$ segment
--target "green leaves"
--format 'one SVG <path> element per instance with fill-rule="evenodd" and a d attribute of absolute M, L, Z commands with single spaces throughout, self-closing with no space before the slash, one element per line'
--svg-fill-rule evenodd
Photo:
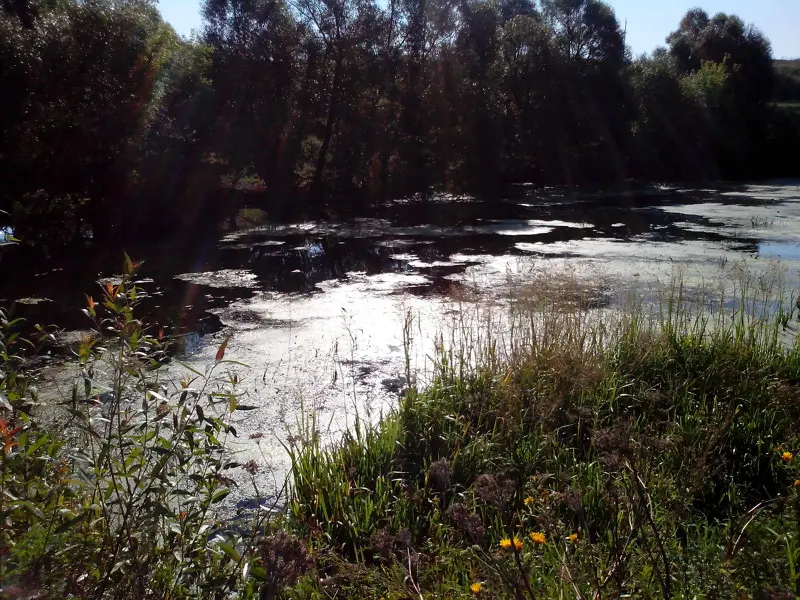
<path fill-rule="evenodd" d="M 225 554 L 229 558 L 237 563 L 241 559 L 241 555 L 231 544 L 223 542 L 218 542 L 214 545 L 221 549 Z"/>
<path fill-rule="evenodd" d="M 226 498 L 230 493 L 230 489 L 224 489 L 216 491 L 212 496 L 211 501 L 212 504 L 216 504 Z"/>
<path fill-rule="evenodd" d="M 24 376 L 14 370 L 20 362 L 7 350 L 21 340 L 4 333 L 13 323 L 0 322 L 0 337 L 6 366 L 0 378 L 3 399 L 15 421 L 0 420 L 1 441 L 14 450 L 1 456 L 0 480 L 0 580 L 30 572 L 45 555 L 48 571 L 39 581 L 54 595 L 61 597 L 69 577 L 81 579 L 81 594 L 99 598 L 123 589 L 127 597 L 143 597 L 144 588 L 155 596 L 185 600 L 237 593 L 243 599 L 257 597 L 259 590 L 251 575 L 250 561 L 240 565 L 244 553 L 252 553 L 255 537 L 225 532 L 219 518 L 241 464 L 233 459 L 225 441 L 236 432 L 229 422 L 230 413 L 238 409 L 238 376 L 214 371 L 224 358 L 225 342 L 212 366 L 172 385 L 165 385 L 159 374 L 142 367 L 154 352 L 163 348 L 162 341 L 149 335 L 136 314 L 140 294 L 133 279 L 138 265 L 125 255 L 122 279 L 102 285 L 102 302 L 87 298 L 87 312 L 102 335 L 113 340 L 106 348 L 94 343 L 81 343 L 79 379 L 67 404 L 69 446 L 56 442 L 59 432 L 44 432 L 44 424 L 25 414 L 17 421 L 14 399 L 26 392 Z M 110 387 L 103 394 L 95 387 L 99 372 Z M 254 515 L 262 525 L 269 513 Z"/>

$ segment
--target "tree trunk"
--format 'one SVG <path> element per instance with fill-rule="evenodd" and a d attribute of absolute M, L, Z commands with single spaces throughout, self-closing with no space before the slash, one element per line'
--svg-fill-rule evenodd
<path fill-rule="evenodd" d="M 327 156 L 335 125 L 337 109 L 342 77 L 343 61 L 341 50 L 337 48 L 335 66 L 333 80 L 329 99 L 326 124 L 322 143 L 319 150 L 313 182 L 311 196 L 318 199 L 322 192 L 322 183 Z"/>

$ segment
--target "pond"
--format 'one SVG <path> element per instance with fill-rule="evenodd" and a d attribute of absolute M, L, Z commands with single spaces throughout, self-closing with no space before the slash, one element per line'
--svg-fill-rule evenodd
<path fill-rule="evenodd" d="M 459 316 L 463 300 L 500 300 L 509 287 L 533 277 L 578 277 L 610 303 L 630 291 L 643 292 L 668 283 L 677 271 L 688 284 L 724 284 L 725 265 L 742 263 L 755 272 L 767 272 L 780 259 L 787 288 L 797 288 L 800 263 L 800 186 L 793 182 L 704 188 L 649 187 L 628 194 L 524 189 L 516 197 L 489 201 L 443 196 L 422 205 L 409 201 L 393 202 L 378 217 L 338 221 L 276 223 L 206 235 L 184 231 L 161 243 L 126 249 L 135 260 L 144 260 L 140 278 L 147 293 L 142 306 L 144 318 L 173 323 L 172 333 L 181 333 L 181 359 L 195 366 L 210 364 L 221 339 L 231 336 L 226 356 L 251 366 L 244 375 L 249 404 L 260 407 L 239 417 L 241 449 L 283 474 L 288 466 L 282 446 L 301 414 L 313 412 L 322 427 L 334 435 L 359 417 L 373 420 L 391 408 L 405 386 L 404 324 L 413 319 L 413 368 L 423 371 L 433 350 L 430 341 L 446 320 Z M 71 331 L 87 327 L 80 310 L 98 281 L 118 273 L 123 249 L 93 245 L 64 256 L 56 256 L 43 268 L 6 273 L 0 292 L 0 303 L 34 322 L 53 323 Z"/>

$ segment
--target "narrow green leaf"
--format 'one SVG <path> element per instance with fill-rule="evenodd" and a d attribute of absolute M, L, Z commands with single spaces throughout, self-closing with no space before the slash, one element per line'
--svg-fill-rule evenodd
<path fill-rule="evenodd" d="M 241 554 L 231 545 L 225 542 L 218 542 L 217 545 L 232 561 L 238 562 L 241 558 Z"/>

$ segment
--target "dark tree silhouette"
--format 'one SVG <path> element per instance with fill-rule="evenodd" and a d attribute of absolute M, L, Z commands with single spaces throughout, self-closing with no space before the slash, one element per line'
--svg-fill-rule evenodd
<path fill-rule="evenodd" d="M 10 213 L 16 231 L 31 243 L 44 239 L 48 245 L 69 241 L 90 225 L 96 235 L 161 235 L 179 223 L 189 227 L 231 215 L 243 201 L 263 207 L 275 218 L 285 212 L 364 212 L 395 196 L 412 196 L 424 201 L 434 191 L 458 191 L 502 198 L 505 184 L 618 184 L 630 178 L 663 179 L 745 178 L 797 174 L 796 154 L 800 138 L 796 83 L 785 68 L 776 80 L 769 42 L 757 29 L 733 15 L 688 11 L 662 49 L 633 61 L 612 8 L 598 0 L 282 0 L 203 0 L 203 31 L 190 41 L 178 37 L 148 0 L 2 0 L 0 32 L 0 209 Z"/>

